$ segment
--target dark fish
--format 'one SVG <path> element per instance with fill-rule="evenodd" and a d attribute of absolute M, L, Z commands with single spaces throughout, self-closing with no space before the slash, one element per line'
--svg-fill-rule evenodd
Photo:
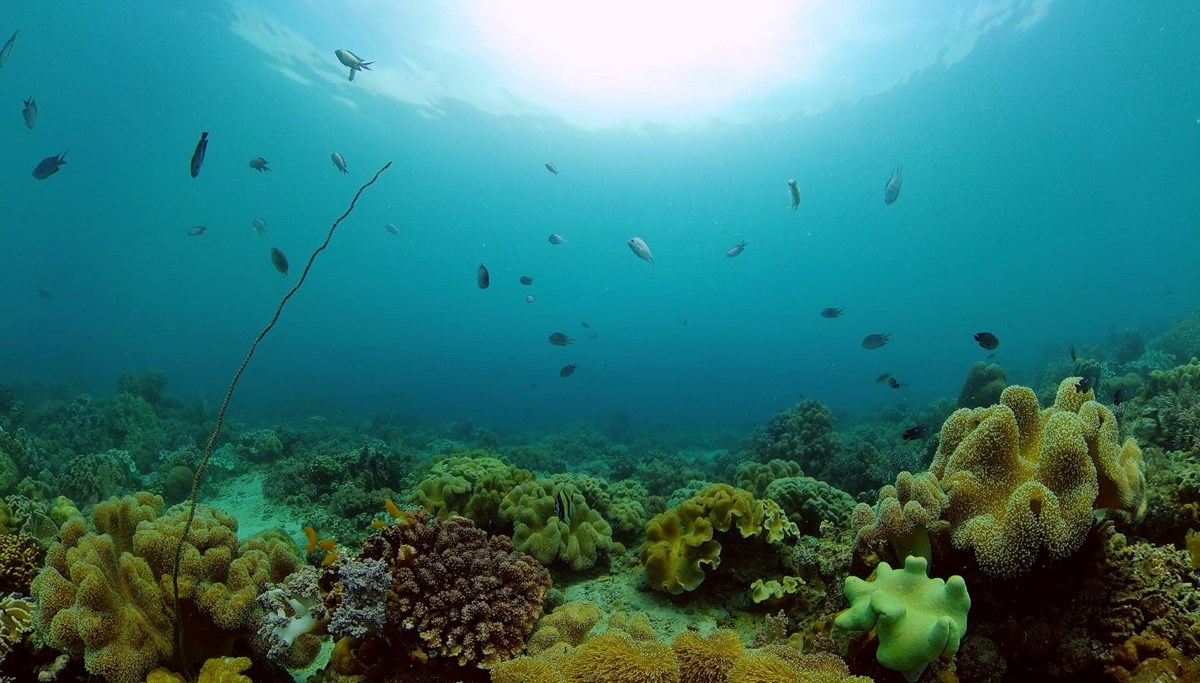
<path fill-rule="evenodd" d="M 490 276 L 486 267 L 481 263 L 477 270 L 477 284 L 480 289 L 485 289 L 489 287 L 490 283 Z"/>
<path fill-rule="evenodd" d="M 563 333 L 559 332 L 554 332 L 547 337 L 550 344 L 558 346 L 564 346 L 572 344 L 574 340 Z"/>
<path fill-rule="evenodd" d="M 51 298 L 51 293 L 47 290 L 43 288 L 39 288 L 37 291 L 39 296 L 45 299 Z"/>
<path fill-rule="evenodd" d="M 989 332 L 979 332 L 974 335 L 974 340 L 983 348 L 990 351 L 996 349 L 1000 343 L 998 338 L 993 334 Z"/>
<path fill-rule="evenodd" d="M 23 117 L 27 128 L 32 130 L 35 127 L 38 115 L 38 108 L 35 100 L 32 96 L 24 102 Z"/>
<path fill-rule="evenodd" d="M 0 48 L 0 68 L 2 68 L 8 59 L 10 55 L 15 42 L 19 29 L 12 34 L 12 35 L 4 44 L 2 48 Z"/>
<path fill-rule="evenodd" d="M 545 166 L 547 170 L 558 176 L 559 172 L 556 165 L 552 162 L 546 162 Z"/>
<path fill-rule="evenodd" d="M 289 266 L 288 260 L 282 251 L 272 246 L 271 253 L 271 261 L 277 271 L 286 276 L 288 272 Z"/>
<path fill-rule="evenodd" d="M 585 321 L 583 321 L 582 323 L 581 321 L 581 326 L 585 328 L 590 328 L 590 324 Z"/>
<path fill-rule="evenodd" d="M 569 376 L 574 373 L 577 368 L 577 364 L 572 363 L 564 366 L 560 369 L 560 377 L 564 378 Z"/>
<path fill-rule="evenodd" d="M 927 426 L 923 425 L 917 425 L 906 430 L 902 435 L 903 440 L 908 441 L 920 439 L 926 437 L 929 430 Z"/>
<path fill-rule="evenodd" d="M 1077 358 L 1075 346 L 1070 344 L 1069 349 L 1069 355 L 1072 362 L 1077 362 Z"/>
<path fill-rule="evenodd" d="M 187 235 L 192 236 L 198 236 L 203 235 L 206 231 L 206 227 L 202 225 L 191 226 L 187 231 Z"/>
<path fill-rule="evenodd" d="M 387 223 L 384 227 L 387 232 L 395 236 L 400 236 L 400 232 L 399 228 L 392 223 Z"/>
<path fill-rule="evenodd" d="M 790 208 L 793 212 L 797 210 L 801 201 L 797 180 L 791 178 L 788 182 L 789 193 L 791 201 Z"/>
<path fill-rule="evenodd" d="M 682 317 L 679 323 L 683 326 L 687 326 L 688 324 L 688 318 L 686 317 Z"/>
<path fill-rule="evenodd" d="M 521 276 L 519 280 L 522 285 L 532 285 L 534 281 L 532 277 L 528 276 Z"/>
<path fill-rule="evenodd" d="M 900 194 L 903 177 L 902 176 L 902 166 L 897 166 L 889 178 L 885 186 L 884 197 L 885 205 L 889 205 L 895 202 Z"/>
<path fill-rule="evenodd" d="M 191 177 L 197 178 L 205 157 L 208 142 L 207 137 L 209 132 L 203 131 L 195 149 L 190 164 L 190 169 Z"/>
<path fill-rule="evenodd" d="M 1112 401 L 1114 406 L 1120 406 L 1124 399 L 1124 388 L 1118 388 L 1114 393 L 1112 397 Z"/>
<path fill-rule="evenodd" d="M 726 256 L 731 258 L 740 255 L 744 250 L 748 243 L 743 240 L 743 241 L 727 250 Z"/>
<path fill-rule="evenodd" d="M 876 378 L 875 383 L 883 383 L 887 381 L 891 378 L 891 373 L 883 373 Z"/>
<path fill-rule="evenodd" d="M 555 515 L 561 520 L 569 526 L 573 515 L 574 507 L 572 493 L 565 484 L 560 484 L 556 489 L 554 494 L 555 506 Z"/>
<path fill-rule="evenodd" d="M 994 352 L 993 353 L 989 353 L 986 357 L 986 359 L 994 359 L 996 355 Z"/>
<path fill-rule="evenodd" d="M 862 342 L 862 347 L 869 350 L 873 350 L 881 348 L 890 341 L 890 333 L 886 333 L 882 334 L 872 334 L 865 337 Z"/>
<path fill-rule="evenodd" d="M 268 165 L 268 161 L 261 157 L 257 157 L 249 161 L 249 167 L 260 172 L 267 172 L 271 170 Z"/>
<path fill-rule="evenodd" d="M 820 312 L 821 317 L 829 319 L 841 317 L 843 314 L 843 309 L 832 307 L 822 309 L 821 314 Z"/>
<path fill-rule="evenodd" d="M 887 381 L 889 386 L 894 389 L 900 389 L 901 385 L 898 380 L 893 377 L 889 377 Z"/>
<path fill-rule="evenodd" d="M 1079 393 L 1085 393 L 1090 389 L 1091 389 L 1094 383 L 1094 379 L 1089 376 L 1083 376 L 1075 383 L 1075 390 Z"/>
<path fill-rule="evenodd" d="M 66 150 L 64 152 L 56 156 L 47 157 L 38 163 L 32 173 L 33 177 L 40 180 L 45 179 L 59 171 L 61 166 L 66 164 L 65 158 Z"/>

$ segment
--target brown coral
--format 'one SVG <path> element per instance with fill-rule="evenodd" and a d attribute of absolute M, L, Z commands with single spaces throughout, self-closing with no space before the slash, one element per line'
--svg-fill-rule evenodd
<path fill-rule="evenodd" d="M 391 647 L 415 657 L 451 659 L 461 665 L 488 666 L 518 654 L 541 613 L 541 601 L 551 585 L 548 571 L 527 555 L 513 551 L 509 537 L 489 536 L 466 518 L 431 519 L 421 511 L 408 520 L 391 524 L 365 539 L 360 558 L 384 560 L 393 578 L 387 598 L 385 639 Z"/>
<path fill-rule="evenodd" d="M 729 672 L 742 657 L 744 651 L 742 643 L 737 634 L 730 630 L 720 629 L 705 638 L 692 631 L 683 631 L 676 637 L 671 646 L 677 658 L 680 674 L 680 678 L 683 683 L 727 683 Z"/>
<path fill-rule="evenodd" d="M 544 616 L 538 621 L 536 629 L 527 644 L 528 654 L 537 654 L 548 649 L 558 643 L 566 643 L 573 647 L 578 646 L 599 621 L 602 615 L 598 605 L 591 601 L 572 601 L 555 608 L 552 613 Z"/>
<path fill-rule="evenodd" d="M 635 641 L 625 634 L 618 632 L 607 632 L 587 640 L 558 666 L 569 683 L 679 683 L 681 679 L 675 656 L 671 648 L 657 642 Z"/>
<path fill-rule="evenodd" d="M 0 535 L 0 594 L 15 592 L 26 593 L 29 589 L 29 585 L 41 566 L 41 548 L 34 538 L 21 534 Z"/>

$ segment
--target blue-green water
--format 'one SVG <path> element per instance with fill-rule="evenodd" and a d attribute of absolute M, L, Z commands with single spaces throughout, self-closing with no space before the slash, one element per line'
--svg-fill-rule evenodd
<path fill-rule="evenodd" d="M 168 372 L 172 394 L 218 398 L 251 341 L 360 184 L 389 159 L 394 165 L 361 200 L 251 363 L 231 409 L 242 415 L 395 413 L 517 427 L 629 413 L 638 423 L 745 427 L 807 396 L 845 410 L 956 394 L 970 363 L 987 355 L 971 339 L 980 330 L 996 332 L 1010 381 L 1025 381 L 1047 356 L 1128 326 L 1152 331 L 1196 307 L 1200 285 L 1200 4 L 1055 2 L 1033 27 L 1000 21 L 957 63 L 925 67 L 875 95 L 787 114 L 788 90 L 770 94 L 771 116 L 697 128 L 578 127 L 553 115 L 491 114 L 451 97 L 420 108 L 382 96 L 371 82 L 405 54 L 400 34 L 367 20 L 366 4 L 345 9 L 268 1 L 258 8 L 311 43 L 328 64 L 287 66 L 307 84 L 286 76 L 238 18 L 253 8 L 214 2 L 53 3 L 13 2 L 0 13 L 0 40 L 21 29 L 0 77 L 0 378 L 78 383 L 107 394 L 121 372 L 153 366 Z M 378 65 L 349 84 L 332 52 L 348 47 Z M 188 177 L 188 161 L 201 130 L 211 131 L 207 158 L 199 178 Z M 67 149 L 67 166 L 45 181 L 29 175 L 38 160 Z M 900 201 L 885 207 L 882 186 L 897 163 L 906 176 Z M 880 71 L 900 75 L 913 56 L 872 54 Z M 636 234 L 652 246 L 655 266 L 637 260 L 624 243 Z M 32 132 L 21 121 L 21 100 L 33 95 L 42 113 Z M 787 179 L 797 178 L 804 197 L 797 213 L 787 209 Z M 893 342 L 876 352 L 860 348 L 863 336 L 886 331 Z M 270 267 L 272 245 L 292 260 L 287 278 Z M 482 292 L 474 282 L 480 261 L 490 269 L 492 286 Z M 344 154 L 352 173 L 343 177 L 328 160 L 334 150 Z M 254 173 L 246 161 L 260 155 L 271 161 L 271 174 Z M 889 371 L 906 385 L 896 392 L 873 381 Z M 565 349 L 546 343 L 555 330 L 577 338 Z M 827 305 L 846 309 L 842 319 L 820 318 Z M 733 260 L 724 251 L 743 239 L 750 246 Z M 265 238 L 250 229 L 255 216 L 270 226 Z M 548 233 L 561 232 L 570 243 L 551 247 Z M 201 238 L 184 234 L 196 223 L 209 228 Z M 567 362 L 580 365 L 569 379 L 558 375 Z"/>

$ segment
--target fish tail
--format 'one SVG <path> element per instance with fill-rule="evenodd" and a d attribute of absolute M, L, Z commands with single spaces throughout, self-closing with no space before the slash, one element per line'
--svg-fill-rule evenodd
<path fill-rule="evenodd" d="M 359 67 L 366 70 L 371 70 L 368 66 L 374 63 L 373 61 L 371 62 L 361 62 L 359 63 Z"/>

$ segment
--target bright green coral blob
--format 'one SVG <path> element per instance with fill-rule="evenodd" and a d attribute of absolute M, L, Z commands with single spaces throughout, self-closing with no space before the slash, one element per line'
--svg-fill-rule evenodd
<path fill-rule="evenodd" d="M 953 658 L 967 629 L 967 616 L 971 603 L 964 581 L 960 576 L 953 576 L 947 581 L 927 577 L 925 558 L 908 556 L 903 569 L 892 569 L 885 561 L 878 564 L 873 581 L 865 581 L 856 577 L 846 577 L 845 594 L 852 606 L 836 618 L 834 627 L 852 631 L 876 630 L 879 641 L 877 659 L 883 667 L 902 672 L 910 683 L 917 680 L 928 664 L 940 657 Z"/>

